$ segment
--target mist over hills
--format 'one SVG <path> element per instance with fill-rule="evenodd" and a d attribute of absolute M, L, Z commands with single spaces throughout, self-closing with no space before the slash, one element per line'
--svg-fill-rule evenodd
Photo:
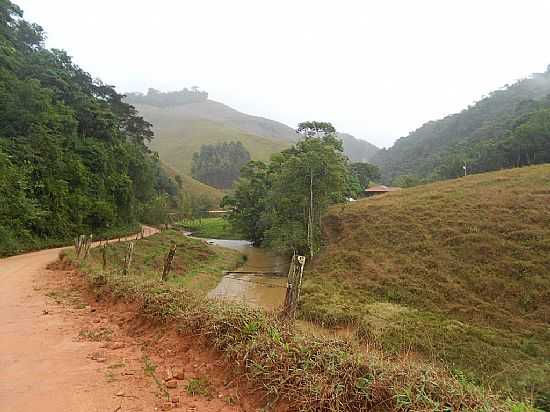
<path fill-rule="evenodd" d="M 201 145 L 219 143 L 226 141 L 240 141 L 250 153 L 253 160 L 268 160 L 271 155 L 288 147 L 300 138 L 294 129 L 282 123 L 262 117 L 250 115 L 240 112 L 222 103 L 208 99 L 208 93 L 195 88 L 171 92 L 162 92 L 150 88 L 147 94 L 135 93 L 127 93 L 126 101 L 136 107 L 141 115 L 148 121 L 152 123 L 155 133 L 151 148 L 157 151 L 163 160 L 183 174 L 190 174 L 193 153 L 199 150 Z M 338 133 L 339 137 L 344 141 L 344 153 L 353 161 L 368 161 L 378 149 L 376 146 L 346 133 Z"/>
<path fill-rule="evenodd" d="M 344 146 L 344 152 L 352 162 L 369 162 L 374 155 L 380 150 L 378 147 L 364 140 L 355 137 L 349 134 L 345 133 L 337 133 L 338 137 L 343 140 Z"/>
<path fill-rule="evenodd" d="M 545 73 L 537 73 L 497 90 L 460 112 L 435 121 L 430 121 L 408 135 L 399 139 L 391 148 L 378 151 L 372 158 L 372 162 L 380 167 L 385 181 L 390 184 L 397 176 L 410 175 L 425 181 L 429 181 L 453 178 L 463 174 L 465 165 L 470 172 L 475 173 L 546 162 L 550 162 L 550 67 Z"/>

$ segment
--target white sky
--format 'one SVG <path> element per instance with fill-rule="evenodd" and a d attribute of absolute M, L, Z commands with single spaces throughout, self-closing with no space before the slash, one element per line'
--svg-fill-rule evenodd
<path fill-rule="evenodd" d="M 424 123 L 461 110 L 492 90 L 532 73 L 544 71 L 550 60 L 550 0 L 383 0 L 371 1 L 332 0 L 158 0 L 154 1 L 120 0 L 12 0 L 23 8 L 26 19 L 41 24 L 48 33 L 48 47 L 64 48 L 83 69 L 107 83 L 116 85 L 119 92 L 145 91 L 149 86 L 166 91 L 196 85 L 209 92 L 210 97 L 244 112 L 282 121 L 292 127 L 304 120 L 331 121 L 339 131 L 347 132 L 381 146 L 387 146 Z"/>

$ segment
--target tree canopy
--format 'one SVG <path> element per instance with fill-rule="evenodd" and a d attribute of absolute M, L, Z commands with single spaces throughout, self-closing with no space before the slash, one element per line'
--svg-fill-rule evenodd
<path fill-rule="evenodd" d="M 361 190 L 368 188 L 370 182 L 373 181 L 379 180 L 381 177 L 380 171 L 378 167 L 372 164 L 364 162 L 356 162 L 350 164 L 350 170 L 352 174 L 356 177 L 358 182 L 361 187 Z"/>
<path fill-rule="evenodd" d="M 147 94 L 136 92 L 126 94 L 126 101 L 131 104 L 140 105 L 148 105 L 160 107 L 166 107 L 184 105 L 190 103 L 202 102 L 208 100 L 208 93 L 200 90 L 196 86 L 189 89 L 185 88 L 178 91 L 162 92 L 153 88 L 149 88 Z"/>
<path fill-rule="evenodd" d="M 234 194 L 224 199 L 224 204 L 232 207 L 231 219 L 238 229 L 256 243 L 273 247 L 285 251 L 294 251 L 311 255 L 317 253 L 320 248 L 322 217 L 330 203 L 341 201 L 349 194 L 351 177 L 347 159 L 342 152 L 342 142 L 336 137 L 334 128 L 330 123 L 314 122 L 301 123 L 298 130 L 305 138 L 283 152 L 273 155 L 269 164 L 257 161 L 251 162 L 243 168 L 241 177 Z"/>
<path fill-rule="evenodd" d="M 44 31 L 40 26 L 24 21 L 21 9 L 8 0 L 0 0 L 0 199 L 0 254 L 33 247 L 49 239 L 68 239 L 76 233 L 89 232 L 132 223 L 147 215 L 147 211 L 159 196 L 174 202 L 178 187 L 161 171 L 158 157 L 152 156 L 145 144 L 152 139 L 151 125 L 140 117 L 132 106 L 123 102 L 123 96 L 117 93 L 113 87 L 96 80 L 72 62 L 71 58 L 62 50 L 49 50 L 44 47 Z"/>
<path fill-rule="evenodd" d="M 241 168 L 252 159 L 250 154 L 241 142 L 226 142 L 209 145 L 202 145 L 199 152 L 194 153 L 193 157 L 192 172 L 192 177 L 208 185 L 221 189 L 229 189 L 239 177 Z"/>

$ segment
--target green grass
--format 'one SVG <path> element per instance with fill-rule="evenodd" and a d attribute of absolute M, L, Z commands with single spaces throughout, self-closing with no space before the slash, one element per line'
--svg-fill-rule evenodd
<path fill-rule="evenodd" d="M 117 265 L 102 271 L 99 252 L 95 249 L 86 261 L 76 263 L 72 252 L 62 255 L 61 259 L 72 259 L 87 276 L 99 299 L 106 296 L 135 302 L 140 315 L 159 322 L 171 321 L 181 332 L 191 334 L 201 344 L 207 343 L 225 355 L 227 361 L 247 378 L 251 388 L 263 390 L 270 405 L 280 401 L 291 410 L 318 411 L 376 410 L 385 411 L 436 410 L 503 411 L 518 407 L 518 403 L 503 403 L 490 393 L 465 380 L 458 379 L 441 368 L 411 358 L 386 356 L 375 350 L 367 350 L 347 341 L 325 337 L 305 336 L 295 331 L 292 324 L 283 322 L 272 314 L 243 305 L 206 299 L 204 289 L 197 289 L 191 284 L 177 281 L 178 274 L 168 282 L 161 282 L 155 263 L 172 242 L 178 242 L 179 265 L 202 266 L 204 271 L 218 272 L 216 260 L 222 256 L 220 250 L 209 247 L 202 242 L 179 237 L 176 232 L 167 232 L 136 242 L 136 270 L 125 276 Z M 204 393 L 205 382 L 196 380 L 190 389 L 195 393 Z M 145 370 L 154 376 L 154 365 L 145 361 Z M 125 249 L 125 243 L 112 246 L 119 252 Z M 208 257 L 204 256 L 204 248 L 210 249 Z M 184 277 L 189 275 L 189 270 L 181 270 Z M 525 411 L 531 410 L 527 404 Z"/>
<path fill-rule="evenodd" d="M 206 218 L 181 221 L 178 225 L 193 232 L 193 236 L 204 238 L 217 239 L 244 239 L 244 236 L 236 230 L 228 220 L 222 217 L 215 217 L 211 218 Z"/>
<path fill-rule="evenodd" d="M 187 385 L 186 388 L 187 393 L 193 396 L 198 395 L 206 397 L 212 397 L 212 389 L 210 383 L 206 377 L 199 377 L 197 378 L 192 378 Z"/>
<path fill-rule="evenodd" d="M 185 174 L 183 174 L 167 164 L 163 163 L 163 167 L 169 176 L 174 177 L 178 174 L 182 180 L 182 188 L 185 194 L 195 198 L 203 196 L 211 201 L 213 205 L 218 205 L 226 194 L 222 191 L 200 182 Z"/>
<path fill-rule="evenodd" d="M 237 129 L 226 126 L 221 123 L 205 119 L 181 117 L 177 112 L 177 108 L 165 109 L 149 107 L 142 107 L 140 113 L 154 125 L 155 137 L 151 144 L 151 148 L 159 153 L 161 159 L 179 173 L 185 175 L 191 175 L 192 158 L 194 153 L 199 151 L 202 145 L 233 141 L 240 141 L 249 152 L 253 160 L 268 160 L 272 154 L 280 151 L 290 146 L 289 142 L 276 140 L 247 133 Z"/>
<path fill-rule="evenodd" d="M 333 208 L 325 220 L 326 247 L 305 275 L 301 316 L 331 326 L 350 324 L 356 325 L 358 337 L 380 348 L 386 353 L 401 353 L 412 351 L 424 358 L 442 363 L 451 370 L 457 370 L 470 380 L 508 392 L 517 397 L 535 398 L 541 408 L 550 408 L 550 196 L 550 164 L 478 175 L 418 187 Z"/>
<path fill-rule="evenodd" d="M 136 242 L 133 259 L 129 272 L 131 276 L 137 276 L 153 280 L 159 279 L 163 269 L 164 259 L 172 244 L 177 244 L 177 250 L 169 277 L 168 282 L 204 294 L 215 287 L 223 275 L 223 271 L 233 269 L 243 263 L 243 257 L 236 251 L 224 248 L 208 245 L 204 242 L 186 237 L 175 230 L 167 230 Z M 122 271 L 123 263 L 127 248 L 127 242 L 116 242 L 108 245 L 107 254 L 108 265 L 106 269 Z M 91 250 L 91 255 L 87 262 L 94 267 L 102 265 L 102 259 L 101 250 L 97 248 Z"/>

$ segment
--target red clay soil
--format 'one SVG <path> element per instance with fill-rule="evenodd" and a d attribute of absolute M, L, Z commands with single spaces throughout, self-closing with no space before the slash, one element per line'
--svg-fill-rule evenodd
<path fill-rule="evenodd" d="M 260 404 L 259 398 L 247 394 L 247 388 L 231 375 L 224 361 L 214 353 L 201 346 L 198 338 L 178 336 L 170 327 L 153 326 L 137 317 L 132 307 L 121 304 L 96 303 L 81 276 L 72 271 L 47 269 L 48 264 L 56 260 L 61 249 L 52 249 L 8 258 L 0 260 L 0 412 L 40 411 L 45 412 L 112 412 L 170 410 L 195 411 L 254 411 Z M 203 394 L 191 395 L 187 389 L 190 384 Z"/>

